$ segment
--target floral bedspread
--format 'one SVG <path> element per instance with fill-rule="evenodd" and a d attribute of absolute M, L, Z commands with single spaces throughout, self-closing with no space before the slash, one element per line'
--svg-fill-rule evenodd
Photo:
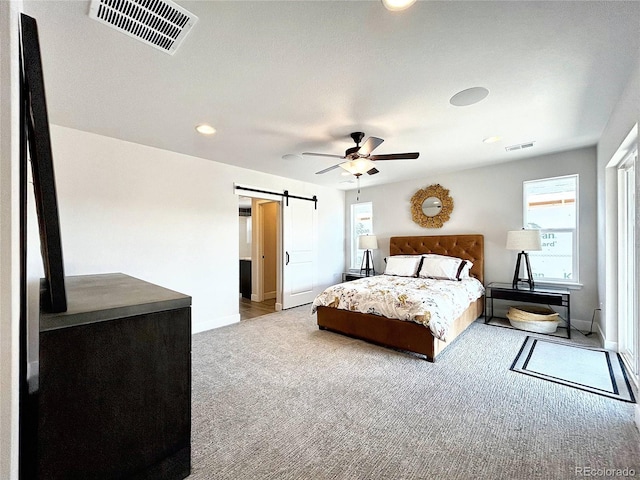
<path fill-rule="evenodd" d="M 325 306 L 420 323 L 428 327 L 436 338 L 445 340 L 450 325 L 469 305 L 484 293 L 484 286 L 475 278 L 456 281 L 382 275 L 342 283 L 329 287 L 314 300 L 311 313 L 316 312 L 318 306 Z"/>

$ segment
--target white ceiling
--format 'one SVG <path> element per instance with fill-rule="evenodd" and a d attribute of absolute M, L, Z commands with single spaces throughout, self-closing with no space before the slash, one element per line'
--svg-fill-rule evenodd
<path fill-rule="evenodd" d="M 636 1 L 419 1 L 406 12 L 388 12 L 378 0 L 338 1 L 176 1 L 200 19 L 173 57 L 88 18 L 90 1 L 24 1 L 25 12 L 38 20 L 50 122 L 56 124 L 230 164 L 341 189 L 355 188 L 338 168 L 321 176 L 314 173 L 335 163 L 334 159 L 310 157 L 284 160 L 281 156 L 308 151 L 339 154 L 354 145 L 348 134 L 355 130 L 386 139 L 375 154 L 420 151 L 418 160 L 378 162 L 379 175 L 362 177 L 362 186 L 376 185 L 596 144 L 640 54 L 640 2 Z M 448 100 L 458 91 L 476 86 L 486 87 L 490 92 L 484 101 L 467 107 L 453 107 Z M 213 137 L 200 136 L 193 128 L 204 121 L 218 129 Z M 504 146 L 534 141 L 533 148 L 507 153 Z M 483 137 L 502 135 L 501 143 L 483 144 Z"/>

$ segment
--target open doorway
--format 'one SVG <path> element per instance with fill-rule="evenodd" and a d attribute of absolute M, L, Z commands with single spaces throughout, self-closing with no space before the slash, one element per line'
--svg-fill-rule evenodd
<path fill-rule="evenodd" d="M 241 321 L 265 315 L 278 311 L 280 258 L 279 251 L 280 211 L 280 202 L 272 200 L 239 196 L 239 230 L 240 278 L 239 311 Z"/>

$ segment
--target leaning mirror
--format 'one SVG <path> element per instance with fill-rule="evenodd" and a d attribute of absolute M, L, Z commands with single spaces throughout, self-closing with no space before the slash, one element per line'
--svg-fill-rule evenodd
<path fill-rule="evenodd" d="M 425 228 L 441 228 L 445 222 L 449 220 L 453 207 L 453 200 L 449 195 L 449 190 L 444 188 L 440 184 L 435 184 L 419 190 L 415 193 L 411 199 L 411 209 L 413 221 Z"/>

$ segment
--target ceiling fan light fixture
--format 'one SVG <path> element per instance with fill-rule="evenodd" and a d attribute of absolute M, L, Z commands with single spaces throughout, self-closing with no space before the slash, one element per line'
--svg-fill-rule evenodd
<path fill-rule="evenodd" d="M 400 11 L 404 10 L 408 8 L 414 4 L 416 0 L 381 0 L 386 9 L 390 11 Z"/>
<path fill-rule="evenodd" d="M 361 147 L 360 144 L 365 134 L 362 132 L 354 132 L 350 135 L 357 146 L 347 149 L 344 155 L 327 154 L 323 153 L 303 152 L 301 156 L 314 156 L 336 158 L 347 161 L 342 161 L 317 172 L 315 174 L 323 174 L 340 167 L 347 172 L 347 175 L 353 175 L 358 177 L 364 174 L 373 175 L 380 172 L 375 166 L 374 161 L 383 160 L 402 160 L 415 159 L 419 157 L 419 152 L 372 155 L 370 154 L 385 141 L 381 138 L 370 136 Z"/>
<path fill-rule="evenodd" d="M 210 125 L 206 124 L 202 123 L 204 124 L 198 124 L 195 128 L 198 133 L 205 135 L 212 135 L 216 133 L 216 129 Z"/>
<path fill-rule="evenodd" d="M 356 175 L 361 175 L 366 173 L 370 170 L 375 167 L 374 162 L 368 159 L 364 158 L 360 158 L 346 162 L 340 164 L 340 168 L 341 167 L 351 174 Z"/>

